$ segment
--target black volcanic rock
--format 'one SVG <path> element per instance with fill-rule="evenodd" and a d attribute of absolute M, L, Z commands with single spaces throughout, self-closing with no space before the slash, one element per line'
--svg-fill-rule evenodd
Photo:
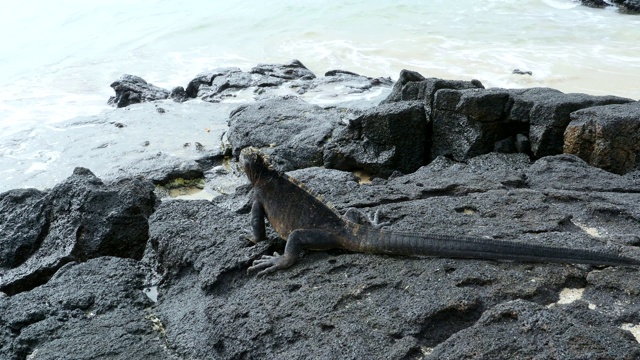
<path fill-rule="evenodd" d="M 108 104 L 121 108 L 133 104 L 144 102 L 167 99 L 171 93 L 167 90 L 150 84 L 140 77 L 126 74 L 121 76 L 121 78 L 110 85 L 114 90 L 116 94 L 108 100 Z"/>
<path fill-rule="evenodd" d="M 510 136 L 514 136 L 523 130 L 521 126 L 509 121 L 508 114 L 511 104 L 510 92 L 502 89 L 478 89 L 456 90 L 443 89 L 436 93 L 432 114 L 433 144 L 431 152 L 432 156 L 449 155 L 459 161 L 490 152 L 495 148 L 494 144 Z"/>
<path fill-rule="evenodd" d="M 580 0 L 580 3 L 585 6 L 593 8 L 603 8 L 609 6 L 610 6 L 610 4 L 603 0 Z"/>
<path fill-rule="evenodd" d="M 173 100 L 177 102 L 182 102 L 187 101 L 189 97 L 188 96 L 185 90 L 182 86 L 179 86 L 172 89 L 170 94 L 169 97 Z"/>
<path fill-rule="evenodd" d="M 258 74 L 288 80 L 300 79 L 309 80 L 315 78 L 315 75 L 298 60 L 293 60 L 288 63 L 280 65 L 281 64 L 260 64 L 250 70 L 251 74 Z"/>
<path fill-rule="evenodd" d="M 577 155 L 594 166 L 619 174 L 624 174 L 628 172 L 640 169 L 640 102 L 631 102 L 626 104 L 592 107 L 574 112 L 570 116 L 571 120 L 564 134 L 564 152 Z"/>
<path fill-rule="evenodd" d="M 482 89 L 485 87 L 477 80 L 468 81 L 448 80 L 433 78 L 425 78 L 420 74 L 414 71 L 402 70 L 397 81 L 394 85 L 392 91 L 382 103 L 418 100 L 423 101 L 429 112 L 433 105 L 436 92 L 442 89 Z"/>
<path fill-rule="evenodd" d="M 528 136 L 531 142 L 531 149 L 534 156 L 538 157 L 561 154 L 564 142 L 564 132 L 570 121 L 570 114 L 578 110 L 595 106 L 627 103 L 634 100 L 615 96 L 596 96 L 584 94 L 572 93 L 566 94 L 554 89 L 544 88 L 533 88 L 522 90 L 512 90 L 513 103 L 509 116 L 511 122 L 529 123 L 529 132 Z"/>
<path fill-rule="evenodd" d="M 2 195 L 2 212 L 14 214 L 7 218 L 7 225 L 17 222 L 15 216 L 24 215 L 23 225 L 15 225 L 15 229 L 9 235 L 13 236 L 7 247 L 3 247 L 2 262 L 5 266 L 5 270 L 0 276 L 0 290 L 9 294 L 25 291 L 44 283 L 61 267 L 71 261 L 82 261 L 101 256 L 116 256 L 138 259 L 142 257 L 148 237 L 148 216 L 153 212 L 155 205 L 154 186 L 149 182 L 137 179 L 121 181 L 106 185 L 86 168 L 75 168 L 73 175 L 44 195 L 38 192 L 26 190 L 19 192 L 15 190 Z M 30 227 L 30 231 L 24 231 L 25 225 Z"/>
<path fill-rule="evenodd" d="M 218 187 L 221 173 L 242 175 L 233 159 L 214 168 L 207 138 L 190 140 L 192 128 L 208 134 L 208 124 L 194 119 L 228 116 L 231 104 L 189 103 L 164 102 L 162 114 L 151 103 L 113 112 L 113 118 L 80 120 L 77 126 L 136 138 L 135 150 L 115 149 L 118 141 L 85 141 L 84 152 L 104 151 L 116 159 L 112 171 L 130 178 L 104 183 L 88 170 L 81 168 L 51 190 L 13 190 L 0 196 L 0 314 L 0 358 L 233 359 L 344 358 L 350 359 L 479 358 L 638 358 L 640 346 L 629 330 L 640 323 L 639 267 L 535 263 L 353 253 L 344 250 L 306 251 L 294 266 L 258 279 L 245 271 L 259 257 L 283 251 L 285 244 L 267 224 L 267 240 L 254 245 L 244 238 L 251 228 L 252 189 L 244 184 L 209 201 L 168 200 L 156 203 L 152 184 L 129 174 L 140 174 L 159 183 L 175 177 L 193 178 L 208 174 Z M 377 80 L 344 71 L 332 71 L 323 78 L 309 79 L 300 63 L 289 68 L 259 65 L 255 73 L 231 69 L 203 75 L 185 92 L 215 102 L 252 86 L 259 101 L 241 105 L 229 114 L 228 155 L 236 155 L 246 146 L 259 146 L 279 169 L 294 170 L 287 173 L 342 214 L 357 211 L 362 221 L 376 213 L 384 230 L 471 236 L 613 253 L 640 260 L 640 170 L 622 176 L 592 166 L 577 156 L 557 153 L 558 138 L 571 119 L 589 124 L 575 131 L 588 144 L 591 128 L 605 129 L 635 108 L 630 104 L 592 107 L 599 104 L 626 103 L 628 99 L 562 93 L 551 89 L 484 89 L 478 81 L 462 82 L 425 78 L 415 72 L 403 72 L 387 102 L 359 107 L 315 106 L 297 97 L 273 97 L 287 90 L 308 98 L 327 96 L 322 87 L 347 88 L 348 95 L 365 90 Z M 626 146 L 633 143 L 634 123 L 623 118 L 621 140 Z M 143 287 L 157 285 L 157 303 L 144 296 Z M 179 123 L 190 131 L 161 128 L 162 122 Z M 197 165 L 182 160 L 188 152 L 198 153 Z M 158 130 L 164 135 L 148 140 L 148 130 Z M 384 177 L 367 178 L 359 169 Z M 82 141 L 84 134 L 69 136 L 65 138 Z M 615 149 L 618 140 L 606 135 Z"/>
<path fill-rule="evenodd" d="M 573 313 L 581 313 L 588 312 L 586 304 L 547 308 L 524 300 L 515 300 L 500 304 L 484 312 L 481 318 L 472 326 L 459 332 L 434 348 L 430 356 L 435 359 L 489 358 L 500 359 L 538 358 L 543 359 L 577 358 L 628 359 L 640 357 L 640 347 L 636 346 L 625 332 L 603 316 L 575 317 Z"/>
<path fill-rule="evenodd" d="M 369 173 L 387 176 L 394 171 L 400 171 L 405 173 L 412 172 L 424 164 L 427 157 L 430 135 L 427 129 L 427 123 L 423 103 L 416 101 L 408 102 L 389 103 L 368 109 L 353 119 L 348 120 L 347 126 L 341 125 L 336 128 L 324 151 L 324 167 L 345 170 L 363 170 Z"/>
<path fill-rule="evenodd" d="M 155 311 L 166 329 L 167 342 L 179 358 L 238 358 L 354 357 L 379 359 L 423 356 L 440 358 L 470 356 L 475 351 L 494 358 L 534 357 L 541 353 L 551 356 L 634 358 L 640 350 L 640 344 L 618 324 L 640 321 L 633 279 L 637 278 L 638 268 L 582 266 L 359 254 L 342 251 L 309 251 L 293 267 L 259 279 L 244 272 L 254 258 L 283 249 L 284 245 L 268 227 L 268 240 L 255 246 L 239 237 L 250 228 L 250 199 L 246 189 L 213 202 L 165 201 L 151 219 L 151 238 L 164 279 Z M 411 174 L 361 185 L 351 173 L 332 169 L 308 168 L 288 173 L 342 212 L 354 206 L 369 214 L 379 209 L 390 230 L 484 236 L 520 242 L 614 251 L 636 258 L 640 256 L 636 247 L 625 245 L 627 235 L 639 233 L 638 223 L 630 220 L 639 207 L 638 185 L 625 178 L 592 167 L 573 156 L 546 157 L 533 164 L 525 154 L 487 154 L 459 163 L 441 157 Z M 573 303 L 555 304 L 564 288 L 583 289 L 584 299 Z M 607 240 L 588 232 L 590 227 L 601 230 Z M 506 342 L 499 336 L 506 333 L 520 338 Z M 575 174 L 572 179 L 558 175 Z M 194 219 L 205 226 L 194 226 Z"/>
<path fill-rule="evenodd" d="M 629 14 L 640 14 L 640 1 L 636 0 L 612 0 L 615 4 L 619 6 L 621 10 L 622 11 Z"/>
<path fill-rule="evenodd" d="M 232 74 L 238 73 L 242 72 L 240 68 L 234 67 L 227 68 L 221 68 L 208 71 L 199 74 L 193 79 L 189 83 L 185 91 L 188 97 L 195 98 L 199 96 L 199 92 L 201 88 L 206 89 L 208 92 L 218 90 L 216 89 L 211 89 L 212 84 L 214 80 L 218 77 L 226 77 Z"/>
<path fill-rule="evenodd" d="M 0 358 L 10 360 L 28 359 L 33 358 L 50 360 L 59 359 L 175 359 L 163 339 L 162 323 L 149 309 L 153 302 L 143 294 L 144 271 L 136 260 L 110 257 L 100 257 L 80 264 L 72 262 L 61 268 L 47 283 L 32 290 L 9 297 L 0 297 Z"/>
<path fill-rule="evenodd" d="M 40 245 L 48 231 L 48 215 L 49 211 L 44 192 L 33 189 L 16 189 L 0 194 L 0 268 L 13 268 L 24 262 Z"/>
<path fill-rule="evenodd" d="M 312 166 L 322 166 L 323 145 L 329 138 L 335 126 L 340 120 L 339 112 L 334 109 L 324 109 L 316 105 L 312 105 L 298 98 L 292 97 L 284 98 L 273 98 L 247 105 L 243 105 L 232 111 L 229 122 L 228 141 L 233 145 L 233 154 L 237 157 L 242 149 L 249 146 L 261 148 L 271 154 L 273 164 L 283 170 L 290 170 Z"/>

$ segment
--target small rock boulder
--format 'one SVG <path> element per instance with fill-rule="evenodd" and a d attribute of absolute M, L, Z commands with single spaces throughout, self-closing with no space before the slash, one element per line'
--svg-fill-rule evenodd
<path fill-rule="evenodd" d="M 260 64 L 250 70 L 251 74 L 258 74 L 288 80 L 302 79 L 307 80 L 314 79 L 316 76 L 298 60 L 295 59 L 285 64 Z"/>
<path fill-rule="evenodd" d="M 612 0 L 612 2 L 618 6 L 620 11 L 629 14 L 640 14 L 640 0 Z"/>
<path fill-rule="evenodd" d="M 444 89 L 438 91 L 435 95 L 432 117 L 433 141 L 431 152 L 433 158 L 443 155 L 451 156 L 456 160 L 460 161 L 493 151 L 495 147 L 502 148 L 504 139 L 514 138 L 519 132 L 526 131 L 521 124 L 509 122 L 508 113 L 512 102 L 509 90 L 499 89 L 470 89 L 460 90 Z M 515 139 L 511 145 L 515 151 Z"/>
<path fill-rule="evenodd" d="M 231 112 L 227 137 L 233 148 L 233 155 L 237 157 L 243 148 L 251 146 L 260 148 L 271 155 L 271 161 L 273 165 L 284 171 L 313 166 L 322 166 L 322 160 L 323 146 L 332 134 L 333 129 L 340 119 L 338 111 L 334 109 L 324 109 L 316 105 L 312 105 L 296 97 L 272 98 L 247 105 L 240 106 Z"/>
<path fill-rule="evenodd" d="M 188 97 L 186 92 L 184 88 L 182 86 L 178 86 L 172 89 L 169 97 L 173 100 L 177 102 L 183 102 L 187 101 L 189 97 Z"/>
<path fill-rule="evenodd" d="M 604 8 L 608 6 L 610 6 L 610 4 L 603 0 L 580 0 L 580 3 L 585 6 L 593 8 Z"/>
<path fill-rule="evenodd" d="M 392 91 L 384 101 L 380 104 L 392 102 L 416 100 L 423 101 L 428 108 L 432 107 L 436 92 L 441 89 L 465 89 L 484 88 L 480 81 L 476 80 L 469 81 L 453 80 L 447 80 L 435 78 L 426 78 L 417 72 L 408 70 L 402 70 L 397 81 L 394 85 Z"/>
<path fill-rule="evenodd" d="M 574 112 L 570 115 L 571 120 L 564 134 L 564 153 L 577 155 L 592 165 L 614 173 L 621 174 L 640 169 L 640 102 L 633 102 L 627 104 L 592 107 Z"/>
<path fill-rule="evenodd" d="M 199 75 L 189 83 L 186 90 L 187 96 L 194 98 L 196 97 L 204 101 L 213 102 L 220 102 L 223 98 L 235 96 L 236 91 L 248 88 L 254 85 L 255 80 L 251 74 L 242 71 L 237 67 L 218 69 L 203 73 Z"/>
<path fill-rule="evenodd" d="M 140 77 L 126 74 L 121 76 L 121 78 L 110 85 L 117 94 L 108 100 L 108 104 L 120 108 L 133 104 L 144 102 L 167 99 L 171 93 L 167 90 L 150 84 Z"/>
<path fill-rule="evenodd" d="M 324 156 L 324 167 L 344 170 L 364 170 L 370 173 L 386 176 L 391 174 L 395 169 L 406 173 L 414 171 L 426 162 L 430 135 L 427 129 L 427 123 L 423 103 L 415 100 L 392 103 L 387 103 L 370 109 L 348 122 L 346 126 L 339 126 L 334 133 L 331 140 L 326 146 Z"/>
<path fill-rule="evenodd" d="M 513 103 L 509 116 L 511 121 L 529 124 L 529 138 L 533 155 L 537 158 L 550 155 L 562 154 L 564 141 L 564 132 L 570 121 L 570 114 L 575 111 L 594 106 L 626 103 L 633 100 L 614 96 L 597 96 L 575 93 L 566 94 L 554 89 L 546 88 L 533 88 L 529 89 L 512 91 Z"/>

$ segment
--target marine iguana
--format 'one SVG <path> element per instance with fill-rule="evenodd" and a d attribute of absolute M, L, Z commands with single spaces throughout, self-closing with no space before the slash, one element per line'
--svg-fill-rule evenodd
<path fill-rule="evenodd" d="M 303 249 L 324 250 L 340 248 L 356 252 L 388 254 L 434 256 L 442 257 L 544 262 L 579 263 L 601 265 L 640 265 L 640 260 L 633 259 L 603 252 L 528 244 L 477 237 L 411 233 L 381 230 L 379 226 L 365 222 L 358 223 L 342 216 L 334 209 L 315 196 L 300 183 L 294 179 L 273 169 L 265 155 L 255 148 L 244 148 L 241 153 L 240 159 L 245 172 L 253 187 L 253 200 L 251 210 L 252 242 L 264 241 L 266 235 L 265 216 L 275 231 L 287 242 L 283 254 L 265 255 L 255 261 L 247 272 L 259 271 L 257 275 L 261 276 L 294 265 Z"/>

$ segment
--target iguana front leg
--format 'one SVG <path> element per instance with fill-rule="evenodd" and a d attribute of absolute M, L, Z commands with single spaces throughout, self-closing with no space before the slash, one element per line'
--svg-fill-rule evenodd
<path fill-rule="evenodd" d="M 288 237 L 283 256 L 276 252 L 272 256 L 264 255 L 259 259 L 255 260 L 252 266 L 247 269 L 247 273 L 249 273 L 260 270 L 256 276 L 262 276 L 280 269 L 288 268 L 297 261 L 303 249 L 324 250 L 335 248 L 339 246 L 338 238 L 333 234 L 324 230 L 310 229 L 300 229 L 292 231 Z"/>
<path fill-rule="evenodd" d="M 264 208 L 260 202 L 255 199 L 252 204 L 251 213 L 251 235 L 243 235 L 242 237 L 247 240 L 255 244 L 266 239 L 265 216 L 265 212 Z"/>

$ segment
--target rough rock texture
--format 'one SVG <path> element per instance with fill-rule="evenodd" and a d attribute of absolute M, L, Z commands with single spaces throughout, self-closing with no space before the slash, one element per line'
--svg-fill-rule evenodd
<path fill-rule="evenodd" d="M 289 83 L 289 87 L 297 94 L 304 94 L 313 91 L 319 91 L 331 87 L 335 88 L 337 87 L 341 88 L 345 95 L 357 94 L 365 92 L 377 86 L 391 86 L 395 83 L 389 78 L 373 78 L 342 70 L 332 70 L 325 73 L 324 77 L 316 77 L 311 79 L 305 78 L 294 80 Z"/>
<path fill-rule="evenodd" d="M 323 166 L 347 170 L 361 170 L 387 177 L 394 170 L 410 173 L 425 163 L 430 136 L 428 132 L 424 108 L 421 102 L 388 103 L 362 111 L 345 109 L 325 108 L 309 104 L 295 97 L 273 98 L 242 106 L 231 112 L 227 140 L 233 149 L 233 154 L 236 158 L 242 149 L 249 146 L 260 148 L 271 156 L 271 162 L 278 168 L 285 171 L 314 166 Z"/>
<path fill-rule="evenodd" d="M 242 149 L 249 146 L 261 148 L 266 148 L 273 158 L 273 163 L 280 168 L 286 170 L 322 165 L 323 144 L 330 138 L 333 129 L 340 120 L 339 113 L 334 109 L 324 109 L 316 105 L 312 105 L 298 98 L 292 97 L 274 98 L 247 105 L 241 106 L 230 113 L 228 140 L 233 146 L 233 153 L 236 158 Z"/>
<path fill-rule="evenodd" d="M 431 152 L 431 156 L 449 155 L 458 160 L 462 160 L 493 151 L 495 146 L 496 142 L 514 137 L 518 134 L 526 131 L 526 127 L 519 123 L 511 122 L 508 116 L 512 102 L 509 91 L 501 89 L 470 89 L 468 90 L 441 90 L 436 93 L 432 111 L 433 145 Z M 515 141 L 512 146 L 515 148 Z"/>
<path fill-rule="evenodd" d="M 167 99 L 171 93 L 167 90 L 150 84 L 140 77 L 132 75 L 124 74 L 119 80 L 114 82 L 110 85 L 114 90 L 116 94 L 108 100 L 108 104 L 121 108 L 133 104 L 158 100 Z"/>
<path fill-rule="evenodd" d="M 420 74 L 414 71 L 406 70 L 402 70 L 390 94 L 382 103 L 417 100 L 423 101 L 428 108 L 432 107 L 436 91 L 443 89 L 465 89 L 484 88 L 480 81 L 476 80 L 469 81 L 447 80 L 435 78 L 425 78 Z"/>
<path fill-rule="evenodd" d="M 148 237 L 148 216 L 154 211 L 155 201 L 152 183 L 137 179 L 126 180 L 106 185 L 87 169 L 77 167 L 73 175 L 46 194 L 27 190 L 22 191 L 22 200 L 15 195 L 21 191 L 13 191 L 2 195 L 2 199 L 9 199 L 14 201 L 2 201 L 2 212 L 11 214 L 2 225 L 2 232 L 13 237 L 3 250 L 0 262 L 6 266 L 0 274 L 0 290 L 8 294 L 13 294 L 31 289 L 46 282 L 59 268 L 71 261 L 83 261 L 100 256 L 117 256 L 138 259 L 142 257 Z M 15 215 L 25 214 L 24 225 L 18 226 L 13 230 L 5 228 L 16 222 Z M 25 227 L 30 227 L 29 231 L 25 231 Z"/>
<path fill-rule="evenodd" d="M 435 92 L 431 115 L 433 126 L 433 146 L 431 153 L 433 158 L 442 155 L 452 156 L 455 160 L 462 160 L 493 151 L 526 153 L 536 158 L 551 155 L 561 154 L 564 145 L 563 134 L 570 121 L 570 114 L 577 110 L 600 105 L 629 103 L 633 100 L 612 96 L 595 96 L 583 94 L 565 94 L 555 89 L 543 88 L 533 88 L 524 90 L 502 89 L 443 89 Z"/>
<path fill-rule="evenodd" d="M 175 359 L 166 348 L 160 323 L 150 307 L 153 303 L 142 292 L 145 273 L 136 260 L 105 257 L 100 257 L 81 264 L 72 262 L 60 269 L 48 283 L 32 290 L 9 297 L 0 297 L 0 358 L 10 360 L 33 359 L 51 359 Z"/>
<path fill-rule="evenodd" d="M 399 103 L 388 103 L 370 109 L 361 114 L 354 119 L 349 120 L 347 125 L 338 126 L 325 148 L 324 157 L 324 166 L 342 170 L 363 170 L 372 174 L 388 175 L 395 170 L 407 173 L 414 171 L 425 163 L 429 149 L 428 142 L 430 135 L 427 131 L 427 121 L 422 103 L 417 101 L 411 102 L 406 101 Z"/>
<path fill-rule="evenodd" d="M 260 64 L 250 70 L 252 74 L 258 74 L 287 80 L 300 79 L 309 80 L 315 78 L 315 75 L 298 60 L 293 60 L 288 63 L 283 65 L 273 64 Z"/>
<path fill-rule="evenodd" d="M 556 306 L 549 308 L 524 300 L 515 300 L 503 303 L 486 311 L 474 325 L 457 333 L 438 346 L 430 353 L 430 357 L 436 359 L 446 358 L 451 359 L 473 358 L 484 359 L 524 359 L 528 358 L 543 359 L 631 359 L 640 357 L 640 348 L 631 339 L 630 335 L 610 322 L 605 317 L 589 312 L 585 302 L 562 307 Z M 585 312 L 590 313 L 587 318 L 583 316 Z M 575 311 L 579 316 L 573 316 Z"/>
<path fill-rule="evenodd" d="M 35 189 L 16 189 L 0 194 L 0 267 L 5 269 L 16 267 L 27 259 L 38 247 L 46 235 L 47 225 L 47 204 L 44 198 L 46 194 Z"/>
<path fill-rule="evenodd" d="M 220 99 L 226 96 L 232 96 L 230 92 L 246 88 L 253 84 L 253 79 L 251 74 L 243 72 L 238 68 L 233 67 L 229 68 L 222 68 L 209 71 L 197 75 L 188 85 L 185 91 L 188 97 L 194 98 L 197 97 L 205 101 L 214 102 L 220 101 Z"/>
<path fill-rule="evenodd" d="M 179 86 L 172 89 L 170 95 L 168 97 L 177 102 L 182 102 L 187 101 L 189 97 L 188 96 L 185 90 L 182 86 Z"/>
<path fill-rule="evenodd" d="M 494 151 L 505 153 L 524 153 L 534 158 L 563 154 L 564 134 L 574 111 L 601 105 L 629 103 L 633 100 L 612 96 L 595 96 L 583 94 L 565 94 L 557 90 L 546 88 L 536 88 L 520 90 L 506 89 L 484 89 L 478 81 L 451 81 L 439 79 L 426 79 L 416 72 L 403 70 L 388 97 L 375 107 L 364 110 L 350 109 L 324 109 L 290 98 L 269 98 L 265 101 L 243 106 L 232 112 L 228 140 L 236 156 L 242 148 L 249 146 L 275 148 L 265 151 L 276 154 L 274 164 L 286 164 L 280 169 L 287 170 L 319 165 L 344 170 L 362 170 L 380 176 L 387 176 L 395 170 L 410 172 L 442 155 L 461 161 Z M 252 131 L 267 127 L 268 131 Z"/>
<path fill-rule="evenodd" d="M 245 187 L 238 193 L 209 202 L 166 201 L 150 219 L 151 238 L 164 279 L 154 310 L 164 325 L 168 347 L 180 358 L 373 358 L 511 358 L 560 357 L 583 358 L 596 357 L 630 359 L 639 355 L 640 345 L 621 324 L 640 324 L 636 268 L 601 268 L 555 264 L 524 264 L 504 262 L 355 254 L 342 251 L 308 252 L 295 266 L 262 279 L 245 275 L 246 266 L 261 254 L 282 251 L 284 243 L 269 229 L 269 241 L 254 246 L 238 236 L 249 229 L 249 198 Z M 393 230 L 477 235 L 533 243 L 614 251 L 640 258 L 638 232 L 639 183 L 592 167 L 576 157 L 567 155 L 545 158 L 533 164 L 525 154 L 488 154 L 460 163 L 441 157 L 414 173 L 361 185 L 351 173 L 331 169 L 309 168 L 289 173 L 342 211 L 355 206 L 366 213 L 380 209 L 383 218 Z M 583 289 L 583 298 L 577 302 L 544 307 L 559 300 L 561 289 L 566 288 Z M 194 221 L 208 226 L 193 226 Z"/>
<path fill-rule="evenodd" d="M 621 12 L 623 12 L 629 14 L 640 14 L 640 1 L 636 0 L 612 0 L 612 2 L 618 6 Z"/>
<path fill-rule="evenodd" d="M 621 104 L 633 101 L 634 100 L 613 96 L 596 96 L 584 94 L 565 94 L 557 90 L 546 88 L 534 88 L 518 91 L 514 91 L 512 108 L 509 116 L 511 121 L 528 123 L 530 127 L 528 136 L 531 142 L 531 150 L 536 157 L 561 154 L 563 146 L 563 134 L 570 121 L 570 113 L 582 109 L 594 106 L 614 104 Z"/>
<path fill-rule="evenodd" d="M 610 4 L 603 0 L 580 0 L 580 3 L 585 6 L 595 8 L 606 8 L 604 7 L 610 6 Z"/>
<path fill-rule="evenodd" d="M 196 76 L 188 85 L 185 91 L 187 96 L 191 98 L 198 98 L 204 101 L 213 102 L 218 102 L 227 97 L 234 97 L 239 90 L 246 89 L 253 87 L 258 94 L 262 93 L 265 88 L 278 87 L 288 81 L 297 80 L 301 80 L 305 83 L 316 78 L 314 74 L 309 70 L 298 60 L 293 60 L 286 64 L 260 64 L 252 69 L 248 72 L 244 72 L 240 68 L 234 67 L 216 69 L 204 72 Z"/>
<path fill-rule="evenodd" d="M 571 121 L 564 134 L 564 152 L 577 155 L 592 165 L 616 173 L 621 174 L 640 169 L 640 102 L 634 102 L 622 105 L 613 105 L 594 107 L 578 111 L 571 114 Z"/>
<path fill-rule="evenodd" d="M 337 92 L 343 95 L 362 93 L 371 89 L 376 86 L 392 86 L 392 81 L 388 78 L 372 78 L 341 70 L 333 70 L 326 73 L 324 77 L 317 77 L 298 60 L 293 60 L 285 64 L 260 64 L 247 72 L 235 67 L 214 69 L 197 75 L 189 84 L 186 89 L 187 96 L 210 102 L 220 102 L 226 98 L 235 97 L 241 89 L 251 91 L 255 99 L 262 100 L 276 96 L 291 95 L 302 95 L 309 92 L 322 93 L 336 92 L 330 87 L 339 88 Z"/>

